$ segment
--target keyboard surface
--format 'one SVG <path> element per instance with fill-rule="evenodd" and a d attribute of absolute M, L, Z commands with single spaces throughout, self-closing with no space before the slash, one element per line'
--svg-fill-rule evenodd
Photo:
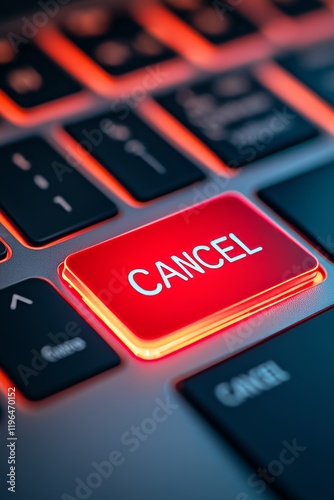
<path fill-rule="evenodd" d="M 332 231 L 333 95 L 333 5 L 332 1 L 292 1 L 217 2 L 168 0 L 161 2 L 133 2 L 117 8 L 91 2 L 68 4 L 16 52 L 6 36 L 10 32 L 22 35 L 22 17 L 3 24 L 0 40 L 0 151 L 2 160 L 0 187 L 0 306 L 5 333 L 0 342 L 0 432 L 7 440 L 7 400 L 9 387 L 16 387 L 17 471 L 17 499 L 64 500 L 85 497 L 99 500 L 148 498 L 208 500 L 249 500 L 258 496 L 257 470 L 279 457 L 285 442 L 307 447 L 290 467 L 260 494 L 264 500 L 292 497 L 305 498 L 324 497 L 328 484 L 324 480 L 317 489 L 312 477 L 295 481 L 311 469 L 318 452 L 326 454 L 331 441 L 324 439 L 327 420 L 315 428 L 313 439 L 303 444 L 308 417 L 301 429 L 296 416 L 303 417 L 303 408 L 321 408 L 312 421 L 319 420 L 328 401 L 291 390 L 286 372 L 303 388 L 313 374 L 302 375 L 306 367 L 320 363 L 319 381 L 326 387 L 325 375 L 332 376 L 330 356 L 329 312 L 318 314 L 334 304 Z M 177 275 L 173 266 L 160 277 L 171 305 L 141 307 L 127 298 L 121 323 L 129 329 L 144 316 L 142 336 L 162 337 L 176 331 L 185 313 L 207 319 L 205 308 L 220 306 L 230 294 L 246 289 L 247 273 L 236 283 L 232 269 L 260 253 L 232 262 L 236 243 L 230 236 L 237 211 L 231 209 L 204 220 L 202 229 L 209 234 L 216 224 L 227 229 L 229 250 L 220 243 L 228 284 L 217 278 L 213 286 L 194 287 L 192 304 L 184 288 L 173 302 L 173 284 L 193 286 L 203 267 L 183 254 L 207 245 L 221 234 L 204 241 L 196 230 L 192 248 L 181 245 L 202 215 L 201 207 L 215 198 L 237 192 L 253 208 L 242 217 L 242 223 L 255 247 L 240 240 L 249 251 L 258 247 L 251 214 L 254 209 L 275 230 L 268 244 L 275 252 L 262 273 L 250 267 L 252 287 L 263 290 L 263 279 L 288 291 L 288 298 L 274 289 L 267 308 L 241 308 L 223 329 L 213 327 L 212 317 L 204 328 L 209 334 L 155 361 L 141 360 L 119 334 L 116 308 L 128 290 L 130 270 L 141 271 L 133 276 L 142 289 L 152 291 L 159 281 L 150 281 L 156 263 L 172 255 L 181 266 Z M 234 377 L 258 367 L 275 388 L 235 409 L 240 417 L 231 419 L 238 439 L 226 439 L 227 420 L 219 415 L 220 434 L 211 424 L 217 407 L 207 409 L 208 390 L 200 413 L 177 388 L 180 381 L 194 382 L 194 399 L 204 394 L 196 385 L 214 364 L 227 382 L 227 369 Z M 63 279 L 65 261 L 88 254 L 81 270 L 85 294 Z M 181 232 L 160 230 L 159 221 L 179 213 L 184 222 Z M 249 404 L 266 443 L 255 440 L 242 409 Z M 291 247 L 305 251 L 287 262 L 274 238 L 279 233 Z M 286 402 L 280 426 L 273 428 L 280 393 Z M 101 279 L 97 288 L 85 286 L 97 268 Z M 1 476 L 0 490 L 6 498 L 13 498 Z M 0 463 L 7 467 L 7 450 L 0 446 Z M 322 272 L 307 279 L 315 261 Z M 106 259 L 94 253 L 110 245 Z M 282 344 L 282 358 L 269 346 Z M 238 359 L 251 360 L 239 371 Z M 114 240 L 127 243 L 115 252 Z M 131 256 L 131 269 L 121 262 Z M 262 414 L 274 415 L 269 423 Z M 157 232 L 146 230 L 151 222 Z M 139 231 L 135 242 L 131 230 Z"/>

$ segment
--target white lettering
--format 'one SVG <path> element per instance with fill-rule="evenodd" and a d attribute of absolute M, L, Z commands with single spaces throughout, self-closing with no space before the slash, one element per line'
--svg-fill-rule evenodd
<path fill-rule="evenodd" d="M 210 251 L 212 250 L 210 247 L 201 245 L 203 246 L 198 246 L 194 248 L 193 252 L 192 252 L 195 258 L 204 266 L 208 268 L 215 269 L 217 269 L 223 266 L 224 262 L 224 260 L 223 259 L 219 259 L 218 264 L 213 265 L 206 262 L 200 257 L 199 257 L 198 253 L 201 251 Z"/>
<path fill-rule="evenodd" d="M 139 286 L 134 279 L 135 274 L 140 274 L 149 275 L 149 272 L 143 269 L 137 269 L 132 271 L 131 271 L 128 276 L 128 280 L 131 286 L 137 291 L 143 295 L 150 296 L 158 295 L 161 292 L 163 288 L 160 282 L 154 290 L 147 290 Z"/>
<path fill-rule="evenodd" d="M 180 273 L 169 266 L 159 261 L 155 263 L 156 267 L 158 270 L 167 288 L 171 288 L 171 285 L 169 281 L 169 278 L 175 277 L 175 276 L 180 278 L 184 280 L 184 281 L 188 281 L 188 277 L 185 276 Z M 164 269 L 171 272 L 169 274 L 165 274 L 163 270 Z"/>
<path fill-rule="evenodd" d="M 206 273 L 205 272 L 195 260 L 186 252 L 182 252 L 182 255 L 188 259 L 187 261 L 176 256 L 172 256 L 171 259 L 172 260 L 186 273 L 187 273 L 190 278 L 194 278 L 193 274 L 186 268 L 188 267 L 202 274 Z"/>
<path fill-rule="evenodd" d="M 154 262 L 155 267 L 158 272 L 160 277 L 163 281 L 163 284 L 158 280 L 155 289 L 148 289 L 138 284 L 135 278 L 138 273 L 147 276 L 151 275 L 149 271 L 145 269 L 136 269 L 131 271 L 128 275 L 128 282 L 136 291 L 142 295 L 149 296 L 154 296 L 158 295 L 162 292 L 164 283 L 165 288 L 170 289 L 172 286 L 171 278 L 177 277 L 185 281 L 189 281 L 189 278 L 194 278 L 194 274 L 190 271 L 192 270 L 204 275 L 206 271 L 204 268 L 209 269 L 219 269 L 224 265 L 225 261 L 233 263 L 263 250 L 262 247 L 251 249 L 236 236 L 231 232 L 228 237 L 240 247 L 244 252 L 233 256 L 229 255 L 229 252 L 236 250 L 236 246 L 230 245 L 223 247 L 219 246 L 229 238 L 224 236 L 210 241 L 211 246 L 201 245 L 195 247 L 192 251 L 192 257 L 188 252 L 182 251 L 183 258 L 173 255 L 169 258 L 173 263 L 177 265 L 179 270 L 173 268 L 161 261 Z M 214 251 L 225 258 L 219 258 L 216 264 L 209 263 L 199 256 L 199 252 L 210 252 Z"/>
<path fill-rule="evenodd" d="M 233 262 L 241 259 L 247 256 L 245 253 L 239 255 L 234 257 L 230 257 L 227 253 L 235 248 L 233 246 L 229 246 L 225 248 L 223 248 L 219 247 L 219 243 L 223 242 L 227 240 L 227 236 L 226 238 L 225 236 L 212 241 L 211 240 L 211 244 L 213 248 L 214 248 L 225 257 L 227 261 L 232 263 Z"/>

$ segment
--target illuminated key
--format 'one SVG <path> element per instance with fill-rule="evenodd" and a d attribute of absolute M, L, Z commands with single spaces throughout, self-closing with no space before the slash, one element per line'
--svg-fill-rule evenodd
<path fill-rule="evenodd" d="M 62 267 L 62 276 L 81 296 L 90 307 L 137 356 L 148 359 L 157 358 L 177 350 L 213 333 L 253 313 L 313 286 L 325 278 L 316 258 L 287 235 L 269 219 L 239 194 L 229 193 L 69 256 Z"/>

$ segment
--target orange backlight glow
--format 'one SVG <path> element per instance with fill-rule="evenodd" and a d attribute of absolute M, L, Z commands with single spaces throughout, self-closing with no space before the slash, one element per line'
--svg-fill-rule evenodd
<path fill-rule="evenodd" d="M 145 359 L 155 359 L 176 351 L 248 316 L 309 288 L 322 281 L 325 276 L 316 258 L 284 232 L 256 208 L 239 194 L 228 193 L 130 232 L 69 256 L 59 270 L 66 283 L 75 289 L 90 308 L 119 338 L 136 356 Z"/>
<path fill-rule="evenodd" d="M 151 74 L 146 67 L 131 72 L 120 76 L 113 76 L 108 73 L 97 63 L 82 51 L 73 43 L 60 32 L 54 28 L 49 27 L 40 32 L 36 40 L 38 46 L 67 71 L 85 86 L 89 88 L 96 93 L 108 98 L 125 96 L 132 93 L 137 86 L 147 93 L 157 87 L 163 87 L 174 84 L 189 78 L 194 75 L 194 69 L 185 61 L 175 58 L 166 61 L 159 64 L 159 69 L 163 78 L 155 78 L 150 77 Z M 150 83 L 146 83 L 149 79 Z"/>
<path fill-rule="evenodd" d="M 30 127 L 53 120 L 62 119 L 69 114 L 75 113 L 79 110 L 90 105 L 92 101 L 91 96 L 85 91 L 81 91 L 76 94 L 52 101 L 30 109 L 25 109 L 16 104 L 6 93 L 0 90 L 0 113 L 9 121 L 20 127 Z"/>
<path fill-rule="evenodd" d="M 274 62 L 268 62 L 259 65 L 256 70 L 256 74 L 261 83 L 277 95 L 284 101 L 288 103 L 302 114 L 307 117 L 325 131 L 330 134 L 334 134 L 334 112 L 333 108 L 311 90 L 284 69 Z"/>
<path fill-rule="evenodd" d="M 239 40 L 233 40 L 219 45 L 215 45 L 210 42 L 197 31 L 164 7 L 158 4 L 153 4 L 148 7 L 138 4 L 133 6 L 133 14 L 139 23 L 143 25 L 149 32 L 168 46 L 172 48 L 186 59 L 199 66 L 211 71 L 224 70 L 242 64 L 268 56 L 272 51 L 272 47 L 258 33 L 249 35 Z M 216 25 L 212 20 L 209 22 L 203 19 L 204 11 L 198 21 L 200 22 L 204 21 L 207 27 L 213 30 Z M 210 14 L 216 22 L 217 18 L 221 29 L 222 23 L 216 12 L 210 9 Z M 176 32 L 179 36 L 174 36 Z"/>
<path fill-rule="evenodd" d="M 1 239 L 0 240 L 0 241 L 5 247 L 7 251 L 6 257 L 2 260 L 0 261 L 0 265 L 1 265 L 9 260 L 12 256 L 12 251 L 10 247 L 6 244 L 6 242 Z"/>

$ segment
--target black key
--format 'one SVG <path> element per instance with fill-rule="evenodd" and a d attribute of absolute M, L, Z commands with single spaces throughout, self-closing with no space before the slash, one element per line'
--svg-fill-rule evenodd
<path fill-rule="evenodd" d="M 321 1 L 317 0 L 273 0 L 274 4 L 282 10 L 286 14 L 292 16 L 296 16 L 324 7 L 324 5 Z"/>
<path fill-rule="evenodd" d="M 167 6 L 179 17 L 213 44 L 219 44 L 227 42 L 241 36 L 255 32 L 255 27 L 237 11 L 235 6 L 230 5 L 228 1 L 220 1 L 202 0 L 195 2 L 182 2 L 178 6 L 176 0 L 166 1 Z"/>
<path fill-rule="evenodd" d="M 107 7 L 94 8 L 74 11 L 65 18 L 63 30 L 68 38 L 92 59 L 112 75 L 117 76 L 142 68 L 156 64 L 171 58 L 176 54 L 148 33 L 128 15 L 113 15 Z"/>
<path fill-rule="evenodd" d="M 0 88 L 13 100 L 20 106 L 24 108 L 31 108 L 78 92 L 81 88 L 78 83 L 74 80 L 35 46 L 31 43 L 20 43 L 14 51 L 15 39 L 10 43 L 8 39 L 0 39 L 3 51 L 0 60 Z"/>
<path fill-rule="evenodd" d="M 117 209 L 113 203 L 109 200 L 78 172 L 72 167 L 52 148 L 40 138 L 31 138 L 21 142 L 9 145 L 0 149 L 1 162 L 0 207 L 33 245 L 40 245 L 48 243 L 68 234 L 116 215 Z"/>
<path fill-rule="evenodd" d="M 6 247 L 3 243 L 3 242 L 0 241 L 0 261 L 4 260 L 5 258 L 6 260 L 7 255 L 7 251 Z"/>
<path fill-rule="evenodd" d="M 19 389 L 28 399 L 37 400 L 44 398 L 100 373 L 119 364 L 119 357 L 104 341 L 59 294 L 55 289 L 45 281 L 37 279 L 29 279 L 0 291 L 0 307 L 2 322 L 2 333 L 0 341 L 0 365 Z"/>
<path fill-rule="evenodd" d="M 259 192 L 259 196 L 276 211 L 294 225 L 309 238 L 329 256 L 334 261 L 334 218 L 333 220 L 334 206 L 333 188 L 334 180 L 334 164 L 332 164 L 306 173 L 270 187 L 264 189 Z"/>
<path fill-rule="evenodd" d="M 279 59 L 279 63 L 296 77 L 324 99 L 334 106 L 334 39 L 320 44 L 314 45 L 305 49 L 301 52 L 293 53 Z"/>
<path fill-rule="evenodd" d="M 159 98 L 158 102 L 196 135 L 232 168 L 243 166 L 311 138 L 317 134 L 315 128 L 308 122 L 257 82 L 248 72 L 237 72 L 215 78 L 207 82 L 179 89 Z"/>
<path fill-rule="evenodd" d="M 127 111 L 125 116 L 123 110 L 119 118 L 117 112 L 111 113 L 97 117 L 66 127 L 67 131 L 80 143 L 89 150 L 94 157 L 138 200 L 142 202 L 148 201 L 191 184 L 204 178 L 203 173 L 132 112 Z"/>
<path fill-rule="evenodd" d="M 334 361 L 334 310 L 333 308 L 231 359 L 218 364 L 184 381 L 180 386 L 183 393 L 238 449 L 251 462 L 253 471 L 247 482 L 253 489 L 255 499 L 271 486 L 278 488 L 284 499 L 309 500 L 332 498 L 333 494 L 332 472 L 334 437 L 332 430 L 334 418 L 333 391 Z"/>

